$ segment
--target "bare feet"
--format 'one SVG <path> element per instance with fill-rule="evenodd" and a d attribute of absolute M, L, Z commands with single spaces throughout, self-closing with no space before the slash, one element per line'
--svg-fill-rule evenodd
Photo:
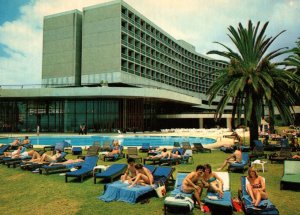
<path fill-rule="evenodd" d="M 219 198 L 223 198 L 223 194 L 225 194 L 221 191 L 218 191 L 219 197 Z"/>

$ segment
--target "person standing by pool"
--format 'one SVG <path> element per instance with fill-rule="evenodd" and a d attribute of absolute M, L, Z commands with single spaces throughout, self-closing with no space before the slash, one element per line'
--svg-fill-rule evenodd
<path fill-rule="evenodd" d="M 85 123 L 84 123 L 80 124 L 79 136 L 81 134 L 84 135 L 82 134 L 87 134 L 86 126 Z"/>

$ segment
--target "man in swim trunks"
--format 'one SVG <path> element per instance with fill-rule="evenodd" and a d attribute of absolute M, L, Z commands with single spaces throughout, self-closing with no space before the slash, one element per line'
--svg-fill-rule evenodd
<path fill-rule="evenodd" d="M 199 164 L 196 168 L 196 170 L 188 174 L 184 179 L 181 186 L 181 191 L 185 193 L 195 193 L 193 194 L 196 199 L 196 200 L 199 205 L 201 210 L 202 210 L 201 195 L 203 186 L 202 183 L 198 183 L 198 182 L 203 180 L 203 174 L 205 169 L 204 166 L 200 165 Z"/>
<path fill-rule="evenodd" d="M 221 167 L 216 170 L 220 171 L 221 170 L 228 164 L 239 162 L 243 161 L 242 160 L 242 152 L 240 147 L 237 147 L 237 148 L 233 154 L 232 154 L 226 159 L 225 160 L 221 166 Z"/>

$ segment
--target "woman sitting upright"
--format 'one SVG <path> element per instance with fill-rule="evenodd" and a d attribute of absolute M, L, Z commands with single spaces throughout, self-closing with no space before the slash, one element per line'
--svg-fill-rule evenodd
<path fill-rule="evenodd" d="M 252 202 L 254 206 L 258 206 L 259 202 L 260 204 L 261 199 L 267 199 L 268 197 L 266 190 L 265 182 L 263 177 L 259 176 L 253 167 L 251 167 L 248 169 L 248 173 L 247 180 L 250 182 L 246 184 L 247 192 L 248 192 L 252 199 Z"/>

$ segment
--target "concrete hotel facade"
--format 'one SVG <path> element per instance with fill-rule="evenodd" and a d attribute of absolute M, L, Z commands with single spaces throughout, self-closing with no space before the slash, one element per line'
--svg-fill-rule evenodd
<path fill-rule="evenodd" d="M 86 123 L 90 131 L 105 132 L 118 129 L 123 130 L 157 130 L 162 128 L 187 127 L 210 127 L 215 126 L 213 119 L 214 106 L 209 107 L 205 93 L 217 76 L 212 72 L 223 67 L 211 59 L 196 52 L 194 46 L 182 40 L 177 40 L 149 20 L 122 0 L 111 2 L 84 8 L 82 12 L 75 10 L 44 17 L 43 44 L 42 80 L 42 88 L 36 89 L 0 89 L 1 95 L 1 102 L 0 123 L 5 131 L 34 131 L 38 124 L 42 131 L 53 131 L 68 132 L 76 131 L 81 123 Z M 224 127 L 228 126 L 229 117 L 218 123 Z"/>

